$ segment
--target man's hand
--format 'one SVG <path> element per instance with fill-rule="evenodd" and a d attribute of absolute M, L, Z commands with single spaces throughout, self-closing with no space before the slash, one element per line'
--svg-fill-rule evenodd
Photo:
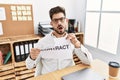
<path fill-rule="evenodd" d="M 80 48 L 81 46 L 81 44 L 79 40 L 78 41 L 74 33 L 69 33 L 67 37 L 67 39 L 71 41 L 71 42 L 75 47 L 76 48 Z"/>
<path fill-rule="evenodd" d="M 30 58 L 34 60 L 36 59 L 40 52 L 40 49 L 34 48 L 32 48 L 30 52 Z"/>

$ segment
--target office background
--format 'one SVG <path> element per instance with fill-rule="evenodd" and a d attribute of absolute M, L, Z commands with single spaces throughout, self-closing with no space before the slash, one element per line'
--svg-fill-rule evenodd
<path fill-rule="evenodd" d="M 48 12 L 50 8 L 58 5 L 61 6 L 65 7 L 67 16 L 67 18 L 72 19 L 77 19 L 75 20 L 80 21 L 81 25 L 81 32 L 84 32 L 85 30 L 85 24 L 86 8 L 86 0 L 0 0 L 0 4 L 32 4 L 33 6 L 33 10 L 34 26 L 34 33 L 37 34 L 38 32 L 38 23 L 41 22 L 47 21 L 49 22 L 50 20 Z M 92 54 L 94 58 L 98 58 L 107 62 L 111 61 L 109 60 L 114 60 L 120 62 L 120 49 L 119 51 L 120 47 L 120 31 L 119 33 L 118 49 L 118 53 L 116 55 L 103 51 L 97 49 L 86 45 L 86 46 Z"/>

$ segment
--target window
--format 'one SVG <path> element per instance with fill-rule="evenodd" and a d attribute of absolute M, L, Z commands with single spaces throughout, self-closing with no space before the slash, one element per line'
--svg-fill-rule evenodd
<path fill-rule="evenodd" d="M 116 54 L 117 52 L 118 43 L 120 27 L 120 10 L 119 6 L 120 8 L 119 2 L 120 4 L 120 0 L 87 0 L 86 14 L 85 29 L 85 44 L 86 44 L 95 48 L 96 48 L 106 51 L 110 53 Z"/>

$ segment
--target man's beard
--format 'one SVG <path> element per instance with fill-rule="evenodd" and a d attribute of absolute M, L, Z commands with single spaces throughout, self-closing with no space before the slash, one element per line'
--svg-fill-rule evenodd
<path fill-rule="evenodd" d="M 54 31 L 60 35 L 63 35 L 65 33 L 65 29 L 64 31 L 59 31 L 54 29 Z"/>
<path fill-rule="evenodd" d="M 63 35 L 65 33 L 65 29 L 62 25 L 58 25 L 57 29 L 54 29 L 54 31 L 60 35 Z M 63 29 L 64 29 L 64 31 L 60 30 Z"/>

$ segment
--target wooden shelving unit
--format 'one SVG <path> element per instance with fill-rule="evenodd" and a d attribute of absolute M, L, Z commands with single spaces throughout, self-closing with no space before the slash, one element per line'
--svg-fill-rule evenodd
<path fill-rule="evenodd" d="M 34 68 L 32 71 L 27 69 L 25 65 L 25 62 L 23 61 L 17 62 L 16 60 L 15 53 L 14 44 L 23 42 L 27 42 L 37 40 L 41 38 L 40 36 L 34 35 L 34 29 L 33 18 L 33 14 L 32 5 L 30 4 L 0 4 L 0 7 L 5 10 L 5 15 L 6 19 L 4 20 L 0 20 L 0 22 L 2 25 L 3 34 L 1 35 L 0 36 L 0 51 L 2 51 L 3 56 L 7 56 L 6 55 L 10 50 L 11 56 L 8 62 L 5 64 L 0 65 L 0 80 L 2 79 L 3 80 L 14 80 L 23 79 L 23 80 L 27 78 L 32 76 L 33 78 Z"/>
<path fill-rule="evenodd" d="M 77 32 L 79 33 L 75 33 L 75 34 L 77 38 L 81 43 L 82 44 L 84 44 L 84 33 L 82 32 Z"/>
<path fill-rule="evenodd" d="M 4 79 L 2 80 L 6 79 L 15 80 L 24 79 L 28 79 L 34 76 L 34 74 L 35 68 L 29 70 L 26 68 L 25 61 L 16 62 L 15 59 L 15 54 L 13 46 L 14 44 L 15 43 L 24 42 L 22 41 L 26 42 L 24 41 L 39 40 L 41 38 L 42 38 L 42 36 L 40 37 L 41 36 L 36 35 L 32 34 L 34 35 L 27 35 L 17 36 L 0 38 L 0 46 L 8 47 L 8 50 L 10 50 L 12 55 L 10 60 L 9 63 L 1 65 L 0 68 L 0 79 Z M 76 33 L 76 37 L 77 35 L 78 41 L 79 39 L 81 43 L 84 44 L 84 39 L 83 41 L 84 34 L 82 33 Z M 80 64 L 80 60 L 78 59 L 76 55 L 74 55 L 74 58 L 76 65 L 79 64 Z"/>
<path fill-rule="evenodd" d="M 0 42 L 1 40 L 0 45 L 1 49 L 4 54 L 2 55 L 6 55 L 6 54 L 8 51 L 9 49 L 12 55 L 11 58 L 10 58 L 8 63 L 6 64 L 1 65 L 0 68 L 0 79 L 4 79 L 2 80 L 7 79 L 13 80 L 12 79 L 14 80 L 15 78 L 16 80 L 21 79 L 25 79 L 31 77 L 35 76 L 34 75 L 34 69 L 30 70 L 27 69 L 25 65 L 25 62 L 24 61 L 18 62 L 15 61 L 15 54 L 13 46 L 14 43 L 20 42 L 24 41 L 25 43 L 25 41 L 38 40 L 41 38 L 42 38 L 42 37 L 35 35 L 24 35 L 20 36 L 16 36 L 4 38 L 6 37 L 3 38 L 0 38 Z M 6 47 L 8 48 L 5 48 Z"/>

